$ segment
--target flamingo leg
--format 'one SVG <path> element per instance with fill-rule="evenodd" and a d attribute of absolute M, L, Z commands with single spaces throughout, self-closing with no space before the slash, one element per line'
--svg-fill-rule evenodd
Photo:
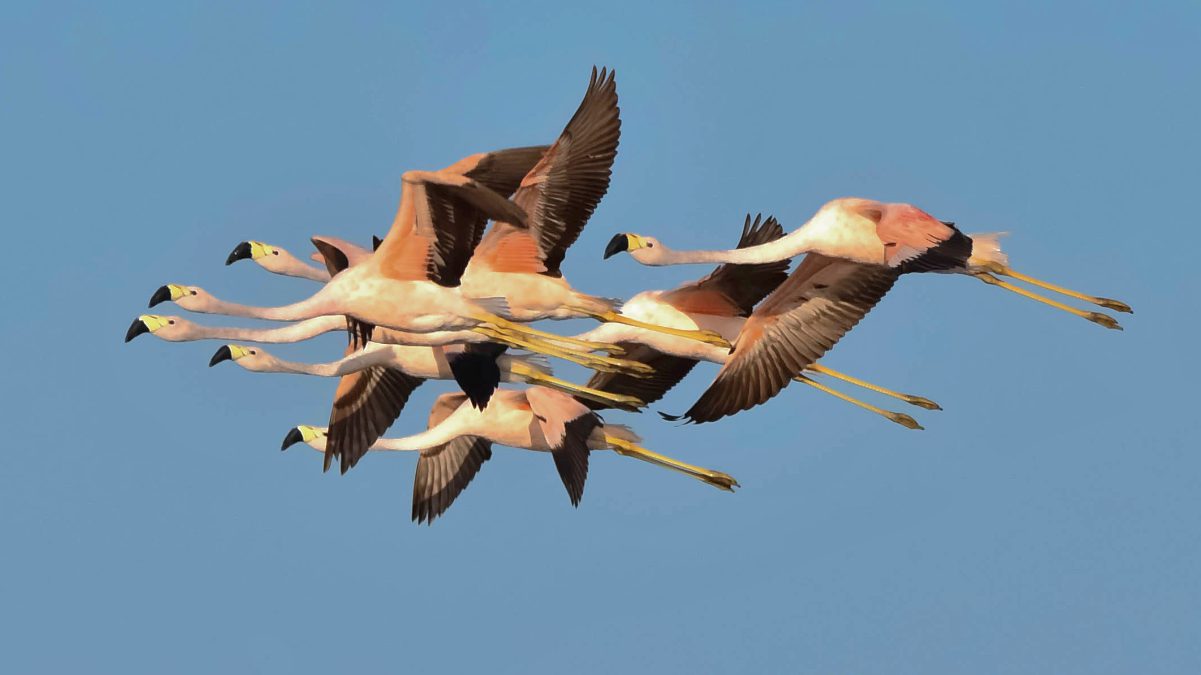
<path fill-rule="evenodd" d="M 1035 286 L 1116 311 L 1124 313 L 1133 313 L 1132 308 L 1126 303 L 1113 299 L 1085 294 L 1020 273 L 1004 265 L 992 264 L 987 267 L 994 274 L 1008 276 Z"/>
<path fill-rule="evenodd" d="M 503 332 L 520 334 L 561 345 L 570 345 L 570 348 L 581 349 L 588 352 L 599 351 L 604 351 L 614 355 L 624 354 L 624 349 L 616 345 L 585 340 L 555 334 L 537 329 L 527 325 L 511 321 L 495 315 L 486 314 L 476 318 L 492 325 Z"/>
<path fill-rule="evenodd" d="M 578 311 L 599 321 L 618 323 L 687 339 L 695 340 L 723 348 L 730 348 L 730 342 L 714 331 L 706 330 L 691 330 L 670 328 L 634 319 L 612 311 L 596 312 L 580 308 Z"/>
<path fill-rule="evenodd" d="M 513 373 L 521 377 L 531 384 L 535 384 L 557 389 L 581 398 L 585 398 L 599 403 L 603 405 L 611 406 L 632 412 L 636 412 L 647 404 L 636 397 L 608 392 L 579 385 L 560 379 L 520 363 L 513 363 L 511 367 Z"/>
<path fill-rule="evenodd" d="M 867 403 L 831 388 L 804 375 L 798 375 L 792 379 L 806 384 L 835 397 L 879 415 L 893 422 L 910 429 L 920 430 L 924 429 L 916 420 L 907 414 L 888 411 Z"/>
<path fill-rule="evenodd" d="M 1111 329 L 1122 330 L 1120 324 L 1112 317 L 1103 313 L 1080 310 L 1001 280 L 986 272 L 976 272 L 971 275 L 990 285 L 996 286 L 1085 319 L 1102 326 Z"/>
<path fill-rule="evenodd" d="M 941 406 L 929 399 L 924 397 L 893 391 L 826 367 L 815 362 L 806 368 L 813 372 L 823 374 L 875 392 L 898 399 L 910 404 L 929 410 L 942 410 Z"/>
<path fill-rule="evenodd" d="M 640 378 L 648 377 L 654 372 L 653 368 L 643 363 L 623 359 L 576 352 L 532 336 L 515 335 L 494 327 L 484 325 L 469 329 L 493 340 L 515 348 L 543 354 L 569 361 L 588 368 L 602 372 L 621 373 Z"/>
<path fill-rule="evenodd" d="M 606 434 L 605 442 L 612 450 L 624 456 L 631 457 L 665 468 L 680 472 L 720 489 L 732 492 L 735 487 L 740 487 L 739 483 L 731 476 L 722 472 L 707 469 L 682 462 L 649 450 L 630 442 Z"/>

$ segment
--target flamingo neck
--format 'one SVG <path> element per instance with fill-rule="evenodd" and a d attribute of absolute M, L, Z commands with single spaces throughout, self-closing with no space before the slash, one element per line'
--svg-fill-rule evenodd
<path fill-rule="evenodd" d="M 316 318 L 298 322 L 284 327 L 268 329 L 232 327 L 200 327 L 195 339 L 214 339 L 264 343 L 289 343 L 303 341 L 324 333 L 345 328 L 344 319 L 336 316 Z"/>
<path fill-rule="evenodd" d="M 337 312 L 332 304 L 326 300 L 325 287 L 321 291 L 304 300 L 287 305 L 274 307 L 259 307 L 230 302 L 214 298 L 202 309 L 195 310 L 206 313 L 274 321 L 300 321 L 323 316 Z"/>
<path fill-rule="evenodd" d="M 469 435 L 466 422 L 465 416 L 460 414 L 465 408 L 471 408 L 470 404 L 466 404 L 439 424 L 423 432 L 400 438 L 379 439 L 371 449 L 395 451 L 421 451 L 445 444 L 463 435 Z"/>
<path fill-rule="evenodd" d="M 302 278 L 318 282 L 328 282 L 331 277 L 326 270 L 309 264 L 286 252 L 281 251 L 281 258 L 277 270 L 271 270 L 279 274 L 291 277 Z"/>

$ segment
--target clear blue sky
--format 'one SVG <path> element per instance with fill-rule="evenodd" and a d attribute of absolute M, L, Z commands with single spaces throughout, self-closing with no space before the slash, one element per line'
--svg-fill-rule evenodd
<path fill-rule="evenodd" d="M 1196 249 L 1201 64 L 1196 3 L 1120 8 L 1117 3 L 908 3 L 650 4 L 444 4 L 246 7 L 242 3 L 6 4 L 0 11 L 0 213 L 7 254 L 2 401 L 9 458 L 0 474 L 0 666 L 6 672 L 702 672 L 1011 673 L 1197 672 L 1201 667 L 1201 456 L 1198 452 Z M 828 365 L 941 401 L 946 412 L 920 414 L 927 431 L 906 431 L 800 386 L 738 418 L 700 427 L 674 427 L 651 415 L 610 417 L 636 425 L 650 447 L 733 473 L 745 487 L 734 496 L 609 453 L 596 455 L 582 506 L 572 510 L 547 456 L 501 449 L 452 510 L 431 529 L 408 523 L 413 456 L 372 456 L 347 476 L 322 475 L 317 453 L 277 448 L 290 425 L 324 422 L 333 382 L 204 367 L 218 344 L 120 340 L 157 285 L 193 282 L 229 299 L 272 304 L 298 299 L 312 286 L 221 262 L 238 241 L 255 237 L 302 252 L 317 231 L 367 241 L 391 222 L 403 169 L 440 167 L 472 151 L 551 141 L 576 106 L 593 64 L 616 67 L 625 125 L 611 190 L 564 266 L 577 288 L 614 297 L 677 284 L 701 269 L 644 269 L 625 257 L 601 262 L 603 245 L 618 230 L 654 233 L 680 246 L 730 246 L 746 211 L 769 211 L 794 228 L 830 197 L 852 195 L 913 202 L 972 231 L 1007 230 L 1015 267 L 1132 303 L 1124 334 L 1104 330 L 962 277 L 909 277 L 828 358 Z M 683 411 L 716 372 L 704 365 L 659 408 Z M 438 385 L 417 395 L 394 432 L 419 430 Z M 341 337 L 275 351 L 304 360 L 336 356 Z"/>

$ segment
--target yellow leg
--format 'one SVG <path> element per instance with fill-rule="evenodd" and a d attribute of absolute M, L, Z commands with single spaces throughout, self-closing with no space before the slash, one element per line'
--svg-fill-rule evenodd
<path fill-rule="evenodd" d="M 1081 310 L 1042 296 L 1030 291 L 1001 280 L 985 272 L 976 272 L 971 275 L 990 285 L 996 286 L 1080 317 L 1107 328 L 1121 330 L 1122 328 L 1115 319 L 1103 313 Z"/>
<path fill-rule="evenodd" d="M 1006 266 L 993 264 L 987 267 L 993 273 L 1011 277 L 1032 285 L 1120 312 L 1127 313 L 1133 313 L 1131 308 L 1128 304 L 1114 299 L 1090 295 L 1082 293 L 1020 273 Z"/>
<path fill-rule="evenodd" d="M 724 348 L 730 348 L 730 343 L 718 333 L 708 330 L 690 330 L 670 328 L 633 319 L 612 311 L 596 312 L 580 309 L 581 312 L 601 322 L 612 322 L 632 326 L 665 334 L 698 341 Z"/>
<path fill-rule="evenodd" d="M 896 392 L 867 382 L 815 363 L 810 365 L 807 369 L 817 373 L 823 374 L 878 393 L 898 399 L 910 404 L 929 410 L 942 410 L 941 406 L 929 399 L 924 397 Z"/>
<path fill-rule="evenodd" d="M 486 336 L 495 341 L 517 348 L 539 353 L 569 361 L 600 372 L 621 373 L 640 378 L 648 377 L 654 373 L 654 369 L 646 364 L 624 359 L 601 356 L 585 353 L 575 352 L 531 336 L 524 336 L 513 334 L 491 326 L 476 326 L 472 331 Z"/>
<path fill-rule="evenodd" d="M 665 468 L 680 472 L 720 489 L 732 492 L 735 487 L 740 487 L 739 483 L 730 475 L 681 462 L 621 439 L 606 435 L 604 440 L 612 449 L 623 456 L 632 457 Z"/>
<path fill-rule="evenodd" d="M 583 340 L 559 335 L 534 328 L 525 324 L 514 322 L 495 315 L 488 314 L 477 317 L 505 332 L 518 333 L 561 345 L 568 345 L 572 348 L 579 349 L 590 352 L 595 351 L 603 351 L 613 354 L 624 354 L 624 349 L 617 345 Z"/>
<path fill-rule="evenodd" d="M 544 373 L 520 363 L 513 363 L 511 367 L 513 373 L 523 378 L 529 383 L 548 387 L 560 390 L 578 397 L 594 401 L 604 405 L 614 407 L 632 412 L 636 412 L 647 405 L 642 401 L 632 396 L 607 392 L 575 384 Z"/>
<path fill-rule="evenodd" d="M 803 375 L 798 375 L 792 379 L 806 384 L 835 397 L 879 415 L 893 422 L 910 429 L 920 430 L 924 429 L 916 420 L 907 414 L 889 411 L 877 407 L 840 392 Z"/>

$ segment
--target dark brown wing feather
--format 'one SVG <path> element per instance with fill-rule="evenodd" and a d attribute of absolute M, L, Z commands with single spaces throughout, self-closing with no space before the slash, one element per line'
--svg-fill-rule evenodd
<path fill-rule="evenodd" d="M 418 232 L 432 232 L 433 240 L 427 262 L 427 275 L 430 280 L 443 286 L 457 286 L 471 256 L 482 237 L 489 217 L 516 218 L 520 221 L 524 216 L 517 207 L 482 185 L 469 183 L 464 186 L 452 186 L 427 182 L 418 193 L 424 193 L 427 209 L 417 206 Z M 510 205 L 509 210 L 495 208 L 498 199 Z"/>
<path fill-rule="evenodd" d="M 617 152 L 621 127 L 614 73 L 594 68 L 588 88 L 578 109 L 554 144 L 525 178 L 513 199 L 529 216 L 531 229 L 536 232 L 548 275 L 560 276 L 559 269 L 568 248 L 574 243 L 609 187 L 612 166 Z"/>
<path fill-rule="evenodd" d="M 594 374 L 588 382 L 587 387 L 611 393 L 633 396 L 648 404 L 659 400 L 691 371 L 696 364 L 696 360 L 683 358 L 662 353 L 649 346 L 631 342 L 616 343 L 626 351 L 623 358 L 647 364 L 654 369 L 654 374 L 646 378 L 638 378 L 623 374 L 598 372 Z M 610 407 L 597 402 L 581 398 L 580 402 L 594 410 Z"/>
<path fill-rule="evenodd" d="M 716 268 L 711 274 L 696 282 L 663 294 L 664 301 L 685 311 L 696 309 L 697 313 L 706 313 L 705 308 L 722 309 L 719 314 L 733 316 L 749 317 L 756 305 L 788 278 L 789 259 L 759 264 L 723 264 Z M 775 218 L 770 216 L 765 220 L 758 214 L 753 221 L 748 213 L 745 219 L 743 231 L 736 248 L 740 249 L 772 242 L 783 236 L 783 229 Z"/>
<path fill-rule="evenodd" d="M 752 314 L 735 342 L 732 355 L 711 385 L 684 416 L 693 422 L 710 422 L 765 402 L 780 391 L 807 366 L 818 360 L 888 292 L 900 274 L 898 270 L 809 254 L 795 272 Z"/>
<path fill-rule="evenodd" d="M 587 442 L 593 430 L 602 425 L 599 417 L 592 412 L 568 421 L 565 425 L 565 433 L 561 445 L 553 450 L 552 455 L 557 470 L 573 506 L 579 506 L 587 477 L 590 451 Z"/>
<path fill-rule="evenodd" d="M 492 455 L 491 442 L 484 438 L 473 436 L 462 436 L 442 445 L 422 452 L 418 460 L 414 479 L 412 509 L 412 520 L 419 523 L 424 522 L 430 524 L 447 510 L 459 495 L 470 483 L 482 466 Z"/>
<path fill-rule="evenodd" d="M 488 153 L 479 160 L 475 167 L 465 172 L 466 176 L 504 197 L 510 197 L 518 188 L 522 180 L 542 158 L 546 153 L 550 146 L 542 145 L 501 150 Z"/>
<path fill-rule="evenodd" d="M 336 457 L 339 461 L 342 474 L 354 466 L 400 414 L 413 390 L 425 381 L 393 368 L 377 366 L 343 376 L 340 380 L 334 399 L 327 436 L 324 470 L 328 470 Z"/>

